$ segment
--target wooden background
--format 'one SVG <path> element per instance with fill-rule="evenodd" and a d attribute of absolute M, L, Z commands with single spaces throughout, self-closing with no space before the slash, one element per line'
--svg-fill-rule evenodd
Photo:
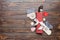
<path fill-rule="evenodd" d="M 42 35 L 35 34 L 35 32 L 31 32 L 30 28 L 31 28 L 30 24 L 31 20 L 30 19 L 26 17 L 26 13 L 27 15 L 26 10 L 29 8 L 35 8 L 37 11 L 37 9 L 41 4 L 42 3 L 41 0 L 0 0 L 0 40 L 60 40 L 60 0 L 46 0 L 46 2 L 44 4 L 44 10 L 48 12 L 49 13 L 49 17 L 48 15 L 47 19 L 53 26 L 54 27 L 52 31 L 52 35 L 49 36 L 46 34 L 45 33 Z"/>

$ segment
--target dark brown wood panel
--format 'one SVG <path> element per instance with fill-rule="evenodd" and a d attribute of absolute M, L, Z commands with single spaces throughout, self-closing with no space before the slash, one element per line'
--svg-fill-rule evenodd
<path fill-rule="evenodd" d="M 42 2 L 42 0 L 3 0 L 3 2 Z"/>
<path fill-rule="evenodd" d="M 55 2 L 49 3 L 51 2 L 48 2 L 44 3 L 44 10 L 50 11 L 48 10 L 53 11 L 59 11 L 60 9 L 60 2 Z"/>
<path fill-rule="evenodd" d="M 42 2 L 42 0 L 2 0 L 2 2 Z M 46 0 L 46 2 L 59 2 L 60 0 Z"/>
<path fill-rule="evenodd" d="M 35 8 L 42 3 L 38 4 L 40 3 L 16 3 L 10 2 L 12 3 L 2 3 L 3 7 L 2 5 L 3 9 L 1 10 L 16 10 L 14 11 L 19 10 L 25 10 L 29 8 L 33 8 L 34 7 Z M 33 6 L 30 6 L 31 5 Z"/>
<path fill-rule="evenodd" d="M 39 5 L 40 7 L 41 3 L 40 2 L 32 3 L 23 3 L 25 2 L 19 3 L 13 2 L 7 3 L 9 2 L 5 3 L 3 1 L 2 6 L 2 10 L 6 11 L 10 10 L 8 11 L 18 11 L 16 10 L 21 11 L 25 12 L 28 8 L 33 8 L 37 9 Z M 59 10 L 60 8 L 60 6 L 57 5 L 60 5 L 59 3 L 60 3 L 60 2 L 55 2 L 50 3 L 49 1 L 49 3 L 47 2 L 45 3 L 44 4 L 44 10 Z"/>
<path fill-rule="evenodd" d="M 46 2 L 60 2 L 60 0 L 46 0 Z"/>
<path fill-rule="evenodd" d="M 46 11 L 50 14 L 48 15 L 50 16 L 46 17 L 48 22 L 52 24 L 54 28 L 52 29 L 52 33 L 49 37 L 46 33 L 43 33 L 43 35 L 39 35 L 34 32 L 31 32 L 30 28 L 31 28 L 30 22 L 32 22 L 28 17 L 27 19 L 26 13 L 27 15 L 26 10 L 29 8 L 35 8 L 37 12 L 38 7 L 43 3 L 41 1 L 43 0 L 0 0 L 0 40 L 60 40 L 60 29 L 58 28 L 60 25 L 59 26 L 60 22 L 60 0 L 46 0 L 46 1 L 43 6 L 44 6 L 44 11 Z"/>

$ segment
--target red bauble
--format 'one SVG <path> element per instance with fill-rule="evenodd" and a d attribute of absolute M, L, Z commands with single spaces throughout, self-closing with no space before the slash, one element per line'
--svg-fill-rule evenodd
<path fill-rule="evenodd" d="M 44 16 L 48 16 L 48 13 L 46 12 L 44 12 Z"/>

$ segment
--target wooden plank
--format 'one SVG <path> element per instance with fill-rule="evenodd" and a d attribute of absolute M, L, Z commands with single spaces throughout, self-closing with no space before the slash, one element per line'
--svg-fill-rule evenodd
<path fill-rule="evenodd" d="M 28 40 L 48 40 L 47 38 L 45 39 L 42 37 L 39 38 L 38 36 L 36 37 L 32 37 L 22 38 L 21 40 L 23 39 Z M 53 40 L 53 38 L 52 37 L 48 37 L 51 38 L 49 40 Z M 20 39 L 19 37 L 18 40 Z M 17 39 L 16 38 L 16 40 L 17 40 Z"/>
<path fill-rule="evenodd" d="M 1 7 L 3 7 L 2 10 L 7 10 L 5 11 L 12 10 L 16 10 L 14 11 L 19 10 L 25 10 L 29 8 L 33 8 L 37 9 L 39 5 L 40 7 L 41 3 L 2 3 L 3 6 Z M 44 10 L 57 10 L 58 11 L 60 7 L 57 5 L 60 5 L 59 3 L 60 3 L 60 2 L 55 2 L 50 3 L 46 2 L 45 4 L 44 2 Z"/>
<path fill-rule="evenodd" d="M 15 10 L 11 11 L 0 11 L 0 15 L 3 14 L 2 16 L 6 16 L 5 15 L 9 16 L 20 15 L 25 15 L 26 13 L 27 12 L 23 10 L 17 11 L 13 11 Z"/>
<path fill-rule="evenodd" d="M 42 2 L 42 0 L 3 0 L 1 1 L 8 2 Z M 46 0 L 46 2 L 59 2 L 60 0 Z"/>
<path fill-rule="evenodd" d="M 60 2 L 60 0 L 46 0 L 46 2 Z"/>
<path fill-rule="evenodd" d="M 42 0 L 2 0 L 5 2 L 42 2 Z"/>
<path fill-rule="evenodd" d="M 59 23 L 57 29 L 60 30 L 60 25 Z"/>
<path fill-rule="evenodd" d="M 1 14 L 0 15 L 5 16 L 15 16 L 17 15 L 20 16 L 18 15 L 22 16 L 20 15 L 25 16 L 26 16 L 27 12 L 26 14 L 26 10 L 22 10 L 18 11 L 0 11 Z M 60 14 L 59 15 L 60 11 L 53 11 L 49 10 L 51 11 L 47 11 L 49 15 L 49 16 L 53 16 L 54 15 L 59 16 Z M 37 10 L 36 9 L 36 11 L 37 11 Z"/>
<path fill-rule="evenodd" d="M 56 39 L 59 40 L 60 40 L 60 36 L 56 36 Z"/>
<path fill-rule="evenodd" d="M 2 10 L 8 10 L 6 11 L 11 10 L 23 10 L 27 8 L 33 8 L 34 7 L 35 9 L 37 5 L 41 5 L 41 3 L 2 3 L 2 8 L 3 6 Z M 33 6 L 30 6 L 31 5 Z M 29 7 L 27 7 L 27 6 L 28 6 Z"/>
<path fill-rule="evenodd" d="M 11 38 L 12 38 L 16 37 L 18 38 L 23 36 L 26 37 L 34 37 L 38 38 L 41 37 L 44 38 L 45 36 L 48 37 L 52 37 L 53 35 L 48 36 L 46 35 L 42 35 L 42 36 L 35 33 L 29 33 L 31 32 L 27 33 L 26 32 L 22 33 L 2 33 Z M 37 37 L 38 35 L 39 37 Z M 17 37 L 17 36 L 18 36 L 18 37 Z"/>
<path fill-rule="evenodd" d="M 59 15 L 60 11 L 47 11 L 49 16 L 56 16 L 56 17 L 60 15 L 60 13 Z"/>
<path fill-rule="evenodd" d="M 16 20 L 8 19 L 10 20 L 5 20 L 7 21 L 3 22 L 2 27 L 7 28 L 21 28 L 25 27 L 25 21 L 23 20 Z"/>
<path fill-rule="evenodd" d="M 27 39 L 25 40 L 32 39 L 33 40 L 38 39 L 36 40 L 43 39 L 44 40 L 46 38 L 46 40 L 49 40 L 47 38 L 49 38 L 51 40 L 55 39 L 54 38 L 54 36 L 47 36 L 35 35 L 28 35 L 30 34 L 24 35 L 25 34 L 21 35 L 16 35 L 14 36 L 10 35 L 9 37 L 7 33 L 8 38 L 6 39 L 10 38 L 8 39 L 17 39 L 15 40 L 19 39 L 17 40 L 22 39 Z M 38 38 L 38 36 L 39 36 L 39 37 Z M 22 38 L 23 37 L 25 38 Z"/>
<path fill-rule="evenodd" d="M 16 40 L 13 38 L 6 38 L 8 39 L 4 39 L 7 40 Z"/>
<path fill-rule="evenodd" d="M 12 19 L 18 20 L 22 20 L 27 19 L 27 16 L 25 15 L 14 15 L 14 16 L 10 14 L 9 16 L 9 14 L 5 14 L 2 18 L 3 20 L 7 20 L 11 19 L 14 20 Z"/>
<path fill-rule="evenodd" d="M 0 3 L 0 5 L 0 11 L 2 8 Z"/>
<path fill-rule="evenodd" d="M 56 35 L 54 36 L 60 36 L 60 30 L 56 27 L 58 26 L 54 27 L 54 30 Z"/>
<path fill-rule="evenodd" d="M 27 18 L 27 14 L 20 14 L 20 11 L 5 11 L 7 12 L 1 11 L 3 12 L 0 12 L 3 16 L 3 18 L 7 18 L 6 19 L 10 18 L 15 19 L 13 18 L 21 19 L 19 18 L 23 19 Z M 59 11 L 47 11 L 49 16 L 47 17 L 54 18 L 56 18 L 60 16 L 59 12 L 60 13 Z M 26 13 L 26 12 L 25 11 L 25 13 Z M 5 13 L 6 14 L 4 14 L 4 13 Z M 54 17 L 52 17 L 52 16 L 53 16 Z M 2 13 L 3 13 L 3 14 L 2 14 Z"/>
<path fill-rule="evenodd" d="M 6 35 L 2 34 L 0 34 L 0 40 L 4 40 L 8 37 Z"/>
<path fill-rule="evenodd" d="M 55 11 L 59 11 L 60 8 L 60 4 L 59 4 L 60 2 L 52 2 L 52 3 L 48 3 L 46 2 L 46 3 L 44 3 L 44 10 L 50 10 L 53 11 L 54 9 Z M 58 6 L 59 5 L 59 6 Z"/>
<path fill-rule="evenodd" d="M 13 38 L 17 36 L 21 37 L 22 36 L 30 36 L 31 38 L 32 35 L 35 36 L 38 34 L 31 32 L 21 32 L 19 33 L 2 33 L 6 35 L 6 36 L 10 36 L 8 37 Z M 41 36 L 41 35 L 40 34 L 40 36 Z"/>
<path fill-rule="evenodd" d="M 15 33 L 26 32 L 31 32 L 31 30 L 26 28 L 2 28 L 3 32 L 4 34 L 4 32 L 7 33 Z"/>
<path fill-rule="evenodd" d="M 23 35 L 23 32 L 26 35 L 30 34 L 30 35 L 37 35 L 35 32 L 31 32 L 30 28 L 29 29 L 28 28 L 19 28 L 18 30 L 17 28 L 1 28 L 4 35 L 5 33 L 8 33 L 7 35 L 9 35 L 9 33 L 12 35 L 13 35 L 14 33 L 17 33 L 15 35 L 19 34 L 18 35 L 20 34 L 20 35 Z M 57 32 L 52 30 L 52 33 L 51 36 L 55 35 L 56 34 L 56 36 L 59 36 L 60 35 L 60 32 Z M 47 34 L 44 32 L 42 36 L 47 36 Z M 56 30 L 56 29 L 55 29 Z M 20 33 L 21 33 L 21 34 Z M 35 34 L 34 34 L 35 33 Z"/>
<path fill-rule="evenodd" d="M 26 25 L 25 23 L 26 27 L 31 28 L 31 24 L 29 24 L 33 21 L 29 20 L 24 20 L 26 21 Z"/>

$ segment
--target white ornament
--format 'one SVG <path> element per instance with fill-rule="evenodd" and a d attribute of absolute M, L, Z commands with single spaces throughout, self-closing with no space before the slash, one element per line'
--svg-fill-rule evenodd
<path fill-rule="evenodd" d="M 34 19 L 36 16 L 34 12 L 32 13 L 27 14 L 27 17 L 31 18 L 29 19 Z"/>
<path fill-rule="evenodd" d="M 45 17 L 44 19 L 43 17 L 43 21 L 46 21 Z"/>
<path fill-rule="evenodd" d="M 34 32 L 36 28 L 34 26 L 33 28 L 32 26 L 31 31 Z"/>
<path fill-rule="evenodd" d="M 34 22 L 31 22 L 32 27 L 34 24 Z"/>

